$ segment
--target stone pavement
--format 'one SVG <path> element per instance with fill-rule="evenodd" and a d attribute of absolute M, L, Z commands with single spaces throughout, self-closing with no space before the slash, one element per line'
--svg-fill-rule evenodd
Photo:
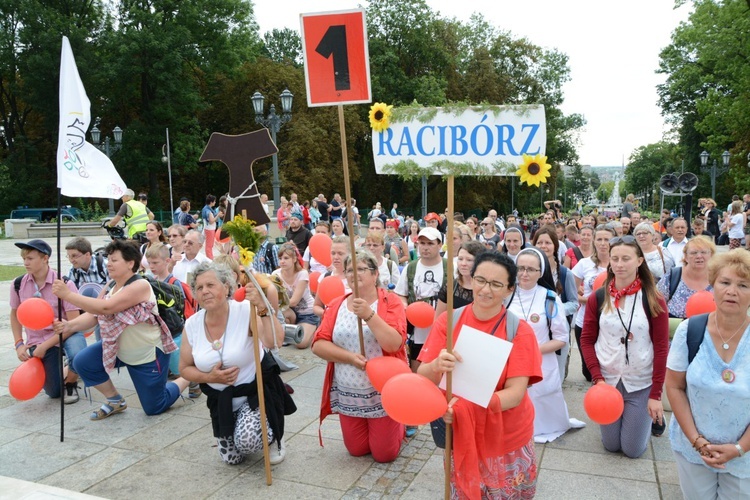
<path fill-rule="evenodd" d="M 65 406 L 65 441 L 60 443 L 59 401 L 47 398 L 43 393 L 28 402 L 17 402 L 8 393 L 8 379 L 19 363 L 13 351 L 8 302 L 11 282 L 0 283 L 0 498 L 109 498 L 190 499 L 217 498 L 342 499 L 373 498 L 438 499 L 443 495 L 442 451 L 434 447 L 428 426 L 422 426 L 418 434 L 403 445 L 399 459 L 390 464 L 375 464 L 369 456 L 356 458 L 347 455 L 336 416 L 329 417 L 322 427 L 324 448 L 318 442 L 318 417 L 325 363 L 309 352 L 289 347 L 282 348 L 282 357 L 299 365 L 299 369 L 282 375 L 294 388 L 298 411 L 286 420 L 287 459 L 273 468 L 273 484 L 266 487 L 262 456 L 251 457 L 238 467 L 221 464 L 212 433 L 205 399 L 179 401 L 165 414 L 148 417 L 143 412 L 126 370 L 113 374 L 113 381 L 127 400 L 130 409 L 101 422 L 89 422 L 88 415 L 103 398 L 96 392 L 93 405 L 83 398 L 78 403 Z M 539 473 L 537 499 L 682 499 L 668 437 L 653 438 L 644 456 L 636 460 L 605 451 L 600 443 L 598 426 L 588 420 L 581 405 L 588 386 L 580 373 L 580 354 L 574 349 L 571 358 L 570 374 L 563 387 L 571 416 L 588 422 L 587 428 L 570 431 L 552 443 L 537 446 Z M 0 240 L 0 264 L 21 264 L 21 258 L 12 240 Z M 67 260 L 63 257 L 63 270 L 68 270 Z"/>

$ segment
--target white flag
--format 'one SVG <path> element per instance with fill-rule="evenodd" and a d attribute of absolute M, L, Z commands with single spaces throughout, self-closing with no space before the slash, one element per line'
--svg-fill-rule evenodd
<path fill-rule="evenodd" d="M 60 94 L 59 101 L 60 115 L 57 158 L 58 185 L 63 195 L 96 198 L 120 198 L 127 187 L 108 157 L 94 146 L 86 141 L 85 135 L 91 123 L 90 104 L 78 72 L 68 38 L 63 36 L 62 44 L 60 74 Z"/>

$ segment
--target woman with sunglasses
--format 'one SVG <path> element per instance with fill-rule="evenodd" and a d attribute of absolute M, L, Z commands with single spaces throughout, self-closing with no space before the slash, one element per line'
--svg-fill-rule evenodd
<path fill-rule="evenodd" d="M 674 267 L 675 263 L 670 252 L 664 251 L 660 245 L 655 245 L 653 240 L 656 232 L 651 223 L 647 222 L 639 223 L 635 228 L 633 232 L 637 242 L 641 249 L 648 266 L 657 282 L 666 274 L 669 274 Z"/>
<path fill-rule="evenodd" d="M 594 236 L 594 227 L 592 226 L 585 225 L 578 232 L 579 242 L 578 246 L 574 248 L 569 248 L 566 252 L 563 264 L 567 268 L 572 270 L 577 264 L 582 259 L 593 255 L 595 251 L 593 244 Z"/>
<path fill-rule="evenodd" d="M 454 344 L 461 334 L 463 326 L 471 327 L 505 340 L 512 336 L 513 348 L 487 408 L 482 407 L 459 397 L 443 418 L 448 423 L 455 423 L 454 429 L 453 463 L 451 481 L 451 498 L 533 498 L 536 491 L 537 469 L 533 437 L 534 409 L 527 390 L 528 386 L 542 381 L 541 356 L 538 344 L 530 326 L 504 307 L 504 301 L 514 292 L 516 279 L 516 265 L 510 257 L 498 252 L 484 252 L 476 258 L 472 272 L 474 301 L 459 312 L 455 311 Z M 421 364 L 417 372 L 438 384 L 445 372 L 453 371 L 457 362 L 462 362 L 461 353 L 456 351 L 451 354 L 446 349 L 447 314 L 442 314 L 434 324 L 418 358 Z M 511 316 L 518 319 L 516 333 L 506 331 Z"/>
<path fill-rule="evenodd" d="M 167 229 L 168 241 L 171 247 L 170 257 L 168 263 L 168 269 L 171 274 L 175 264 L 183 258 L 185 236 L 187 232 L 186 228 L 179 224 L 174 224 Z"/>
<path fill-rule="evenodd" d="M 555 286 L 554 290 L 562 301 L 565 315 L 571 328 L 574 321 L 575 314 L 578 308 L 578 295 L 574 276 L 571 271 L 560 263 L 558 249 L 561 243 L 557 238 L 557 231 L 548 226 L 544 226 L 535 233 L 532 243 L 535 247 L 542 251 L 549 262 Z M 557 354 L 560 377 L 563 381 L 567 376 L 570 352 L 570 327 L 568 332 L 568 342 Z"/>
<path fill-rule="evenodd" d="M 598 225 L 594 233 L 594 252 L 591 256 L 580 260 L 572 270 L 578 291 L 578 301 L 580 305 L 575 322 L 575 337 L 580 350 L 581 342 L 581 336 L 586 308 L 588 299 L 593 291 L 593 283 L 601 273 L 606 272 L 610 257 L 609 250 L 609 240 L 616 236 L 614 229 L 606 225 Z M 582 362 L 582 373 L 587 381 L 591 381 L 591 375 L 581 352 Z"/>
<path fill-rule="evenodd" d="M 562 384 L 556 352 L 568 344 L 570 335 L 570 325 L 565 316 L 562 302 L 554 291 L 554 284 L 548 260 L 538 248 L 528 248 L 521 251 L 517 258 L 517 286 L 508 304 L 508 310 L 525 320 L 534 331 L 542 358 L 543 380 L 529 388 L 528 393 L 535 408 L 534 429 L 534 441 L 538 443 L 552 442 L 573 426 L 577 428 L 584 427 L 584 423 L 569 417 L 562 390 Z"/>
<path fill-rule="evenodd" d="M 367 361 L 380 356 L 394 357 L 408 367 L 405 348 L 406 334 L 405 310 L 400 299 L 379 286 L 378 270 L 375 256 L 364 250 L 359 250 L 356 259 L 359 298 L 355 297 L 350 293 L 331 302 L 315 335 L 312 348 L 313 353 L 328 362 L 325 379 L 320 414 L 320 422 L 331 413 L 338 413 L 345 446 L 352 456 L 372 455 L 374 461 L 384 463 L 397 459 L 405 432 L 404 426 L 390 418 L 383 409 L 380 394 L 372 385 L 365 371 Z M 346 275 L 353 279 L 353 261 L 348 255 L 345 261 Z M 362 325 L 365 354 L 361 354 L 358 327 L 360 320 Z"/>
<path fill-rule="evenodd" d="M 661 294 L 665 297 L 670 317 L 679 318 L 686 318 L 686 307 L 688 299 L 700 290 L 712 291 L 713 289 L 709 281 L 709 262 L 716 252 L 716 248 L 711 237 L 694 237 L 688 241 L 683 250 L 682 267 L 673 269 L 662 277 L 657 286 Z"/>
<path fill-rule="evenodd" d="M 622 395 L 625 403 L 623 413 L 615 423 L 601 426 L 602 443 L 609 452 L 622 451 L 627 457 L 638 458 L 645 452 L 650 435 L 653 422 L 662 423 L 664 418 L 661 398 L 666 369 L 669 339 L 668 315 L 665 300 L 656 288 L 653 277 L 646 263 L 640 248 L 631 235 L 611 239 L 609 265 L 603 289 L 588 299 L 580 345 L 585 362 L 591 372 L 593 384 L 612 384 Z"/>
<path fill-rule="evenodd" d="M 297 248 L 293 243 L 287 242 L 281 246 L 278 252 L 279 269 L 275 270 L 272 274 L 280 277 L 289 297 L 289 307 L 283 311 L 286 324 L 297 325 L 302 325 L 304 333 L 303 340 L 295 345 L 299 349 L 303 349 L 309 346 L 316 328 L 320 322 L 320 318 L 314 314 L 313 307 L 314 300 L 311 294 L 309 286 L 309 273 L 302 267 L 300 254 Z"/>
<path fill-rule="evenodd" d="M 481 224 L 482 231 L 479 236 L 479 241 L 485 245 L 490 250 L 496 250 L 501 241 L 500 235 L 496 231 L 496 227 L 492 218 L 486 217 Z"/>

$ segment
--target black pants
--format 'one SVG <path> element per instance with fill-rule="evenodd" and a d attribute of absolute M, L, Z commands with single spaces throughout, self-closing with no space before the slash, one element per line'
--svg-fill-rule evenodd
<path fill-rule="evenodd" d="M 582 373 L 585 378 L 588 382 L 591 382 L 592 378 L 591 374 L 587 367 L 582 351 L 581 346 L 581 340 L 582 328 L 576 325 L 575 328 L 575 335 L 578 348 L 581 356 L 582 366 Z"/>

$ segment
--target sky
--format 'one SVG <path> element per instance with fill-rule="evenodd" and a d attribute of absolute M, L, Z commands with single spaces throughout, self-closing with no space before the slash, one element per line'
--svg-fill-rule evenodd
<path fill-rule="evenodd" d="M 443 17 L 467 21 L 474 11 L 483 14 L 486 20 L 501 30 L 509 31 L 516 37 L 525 37 L 540 47 L 557 50 L 568 55 L 571 80 L 563 87 L 565 98 L 562 109 L 565 114 L 582 114 L 588 123 L 580 134 L 579 157 L 582 165 L 611 166 L 626 165 L 635 148 L 660 141 L 669 130 L 660 113 L 656 85 L 664 81 L 664 75 L 657 75 L 660 51 L 669 44 L 672 31 L 689 16 L 690 2 L 675 11 L 674 0 L 635 0 L 615 2 L 596 0 L 573 0 L 567 3 L 556 0 L 466 0 L 462 2 L 443 0 L 425 0 L 429 6 Z M 255 0 L 255 15 L 262 34 L 275 28 L 287 27 L 299 31 L 299 14 L 358 8 L 358 2 L 349 0 L 283 0 L 283 9 L 279 9 L 279 0 Z"/>

